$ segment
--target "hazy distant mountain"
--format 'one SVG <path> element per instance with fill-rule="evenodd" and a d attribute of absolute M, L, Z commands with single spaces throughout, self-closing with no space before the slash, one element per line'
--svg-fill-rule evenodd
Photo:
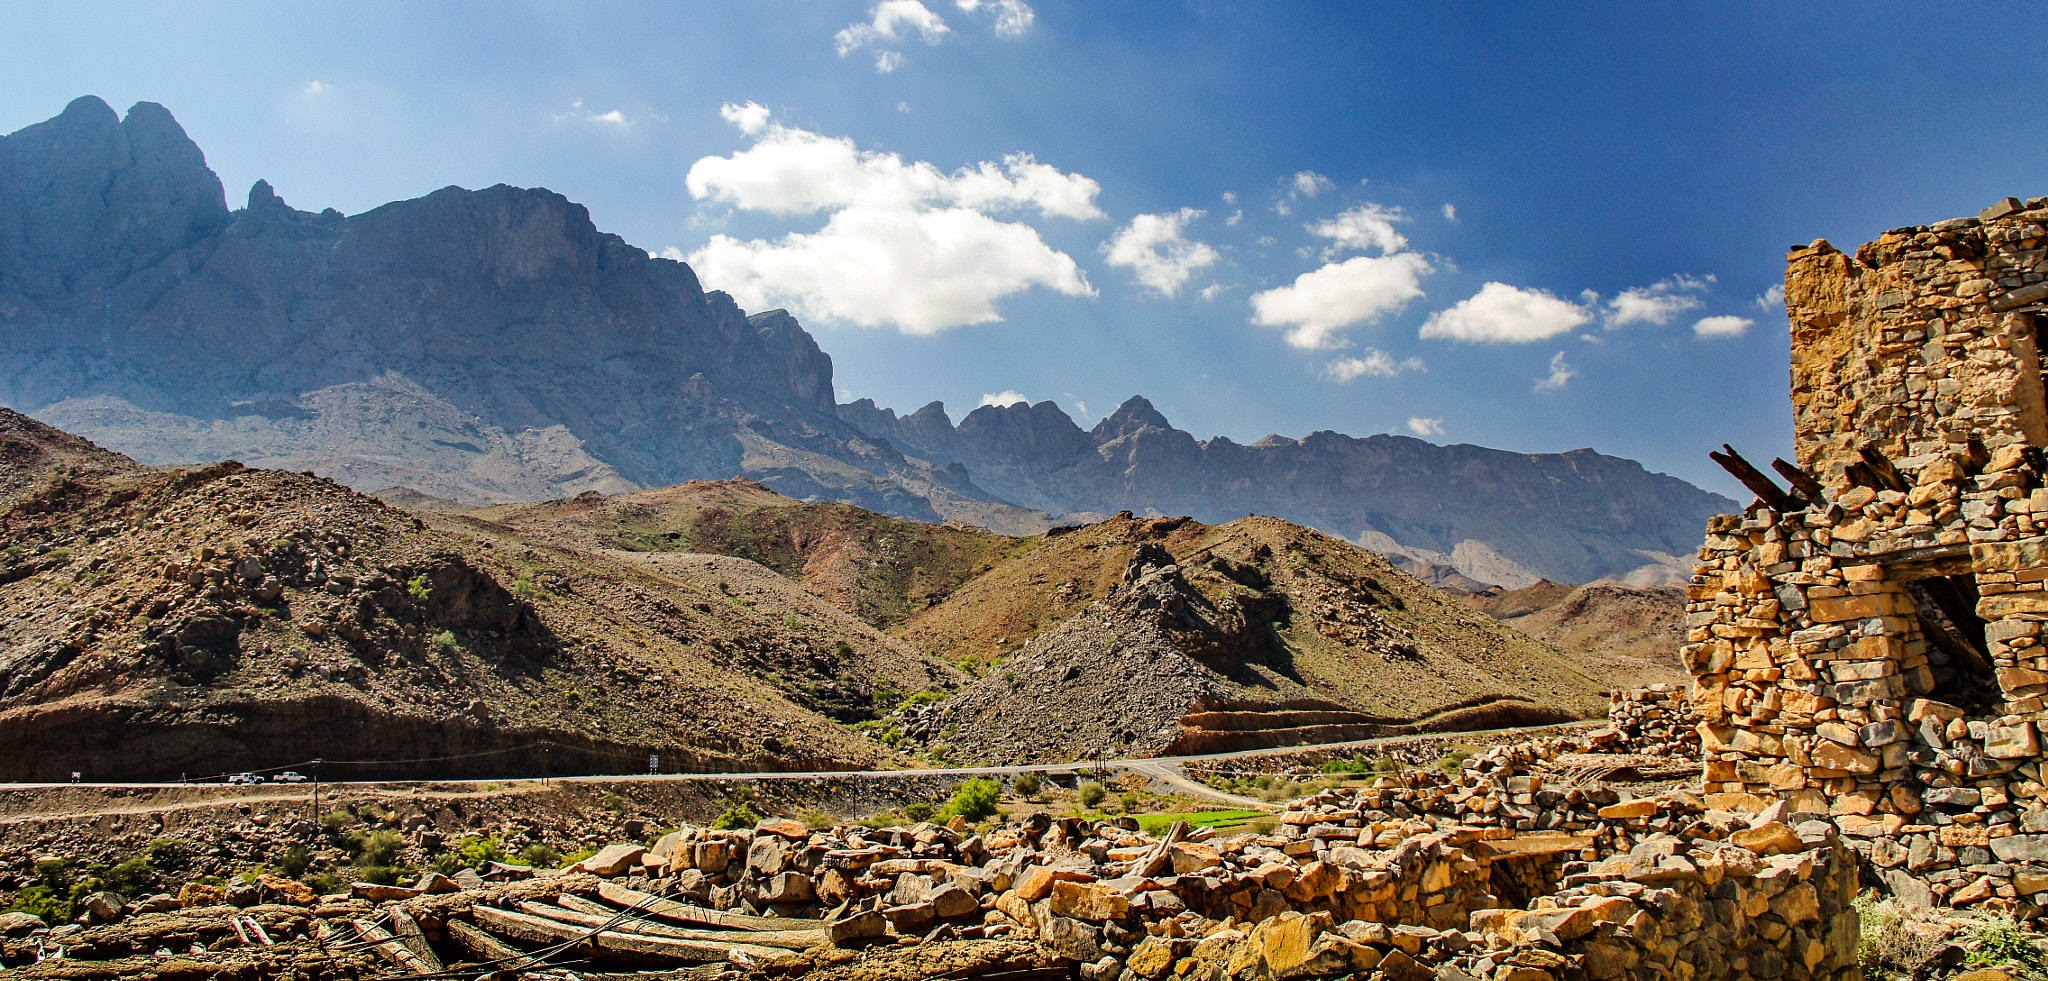
<path fill-rule="evenodd" d="M 938 402 L 902 418 L 866 399 L 839 407 L 842 419 L 916 457 L 963 465 L 978 485 L 1016 503 L 1053 512 L 1109 512 L 1125 509 L 1218 522 L 1252 513 L 1282 517 L 1387 553 L 1453 567 L 1480 582 L 1522 586 L 1545 576 L 1577 582 L 1607 577 L 1640 586 L 1687 577 L 1705 517 L 1734 510 L 1736 503 L 1673 477 L 1648 472 L 1637 463 L 1583 449 L 1560 454 L 1524 454 L 1467 445 L 1439 446 L 1405 436 L 1352 437 L 1323 430 L 1298 440 L 1273 435 L 1247 446 L 1219 436 L 1202 442 L 1172 426 L 1148 401 L 1134 397 L 1086 432 L 1052 402 L 977 407 L 954 427 Z"/>
<path fill-rule="evenodd" d="M 794 318 L 778 310 L 747 316 L 723 293 L 703 290 L 687 264 L 655 258 L 594 227 L 584 208 L 546 189 L 452 187 L 352 216 L 294 211 L 261 181 L 234 212 L 200 151 L 163 107 L 140 102 L 123 119 L 98 98 L 80 98 L 55 118 L 0 139 L 0 402 L 150 463 L 236 458 L 251 465 L 316 471 L 368 492 L 403 486 L 440 498 L 479 502 L 545 499 L 745 475 L 797 499 L 838 500 L 917 520 L 961 519 L 1011 533 L 1038 531 L 1071 514 L 1146 510 L 1222 521 L 1256 510 L 1511 586 L 1547 577 L 1660 582 L 1680 575 L 1706 517 L 1735 503 L 1592 450 L 1537 456 L 1383 436 L 1197 442 L 1137 398 L 1087 432 L 1052 404 L 978 409 L 954 425 L 937 403 L 904 418 L 868 403 L 834 406 L 831 360 Z"/>

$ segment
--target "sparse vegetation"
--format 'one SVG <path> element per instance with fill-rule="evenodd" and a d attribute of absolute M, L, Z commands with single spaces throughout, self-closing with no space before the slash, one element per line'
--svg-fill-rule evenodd
<path fill-rule="evenodd" d="M 406 588 L 409 596 L 416 603 L 424 603 L 431 600 L 433 589 L 426 575 L 422 574 L 415 576 L 408 580 Z"/>
<path fill-rule="evenodd" d="M 1042 790 L 1042 778 L 1036 772 L 1023 772 L 1014 777 L 1012 781 L 1012 787 L 1019 796 L 1027 798 L 1035 797 Z"/>
<path fill-rule="evenodd" d="M 1077 799 L 1082 806 L 1091 809 L 1097 807 L 1106 798 L 1107 790 L 1103 784 L 1093 779 L 1081 781 L 1077 789 Z"/>
<path fill-rule="evenodd" d="M 969 822 L 978 822 L 994 815 L 1000 798 L 1000 784 L 992 778 L 976 778 L 960 784 L 955 790 L 950 800 L 939 816 L 944 820 L 957 815 Z"/>

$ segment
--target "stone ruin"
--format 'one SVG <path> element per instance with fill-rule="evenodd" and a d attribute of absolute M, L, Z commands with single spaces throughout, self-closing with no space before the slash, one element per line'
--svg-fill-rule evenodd
<path fill-rule="evenodd" d="M 2048 715 L 2048 656 L 2041 633 L 2048 611 L 2048 493 L 2042 449 L 2048 445 L 2041 330 L 2048 325 L 2048 198 L 2004 200 L 1976 216 L 1893 230 L 1847 255 L 1823 240 L 1792 250 L 1786 280 L 1797 462 L 1773 461 L 1784 487 L 1730 451 L 1713 455 L 1759 497 L 1743 514 L 1712 518 L 1688 594 L 1686 647 L 1703 742 L 1705 802 L 1712 808 L 1753 809 L 1779 800 L 1794 811 L 1827 815 L 1895 893 L 1913 900 L 2039 916 L 2048 901 L 2048 773 L 2041 742 Z"/>

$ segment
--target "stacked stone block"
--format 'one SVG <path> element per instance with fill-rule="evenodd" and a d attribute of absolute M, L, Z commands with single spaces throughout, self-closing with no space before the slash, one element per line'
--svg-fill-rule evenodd
<path fill-rule="evenodd" d="M 1742 514 L 1711 519 L 1688 592 L 1686 662 L 1693 674 L 1709 804 L 1752 807 L 1780 798 L 1797 810 L 1826 813 L 1898 892 L 1955 905 L 1987 904 L 2034 916 L 2048 900 L 2048 775 L 2040 744 L 2048 675 L 2040 628 L 2048 615 L 2048 497 L 2038 448 L 2048 441 L 2036 330 L 2048 321 L 2048 199 L 2003 202 L 1978 217 L 1894 231 L 1847 257 L 1821 241 L 1790 255 L 1786 298 L 1793 325 L 1793 399 L 1799 465 L 1818 480 L 1821 492 L 1807 506 L 1780 512 L 1759 502 Z"/>

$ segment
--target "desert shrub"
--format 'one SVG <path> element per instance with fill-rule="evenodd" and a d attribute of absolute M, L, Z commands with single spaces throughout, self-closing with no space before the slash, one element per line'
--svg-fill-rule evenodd
<path fill-rule="evenodd" d="M 1916 969 L 1942 946 L 1938 933 L 1925 928 L 1935 915 L 1930 909 L 1909 904 L 1895 898 L 1879 898 L 1875 892 L 1866 891 L 1853 902 L 1862 924 L 1857 954 L 1867 976 L 1873 979 L 1902 979 L 1912 977 Z"/>
<path fill-rule="evenodd" d="M 278 869 L 285 876 L 296 879 L 305 874 L 311 863 L 311 852 L 305 845 L 292 845 L 284 850 L 278 857 Z"/>
<path fill-rule="evenodd" d="M 8 904 L 1 912 L 22 912 L 37 916 L 51 924 L 61 924 L 71 918 L 71 904 L 69 900 L 59 898 L 49 886 L 38 883 L 27 886 L 16 893 Z"/>
<path fill-rule="evenodd" d="M 2048 963 L 2048 950 L 2044 950 L 2041 941 L 2029 934 L 2010 915 L 1982 914 L 1967 929 L 1967 964 L 1981 968 L 1996 968 L 2023 975 L 2038 976 Z"/>
<path fill-rule="evenodd" d="M 1021 796 L 1030 797 L 1039 793 L 1042 788 L 1042 778 L 1035 772 L 1023 772 L 1013 778 L 1012 785 L 1015 792 Z"/>
<path fill-rule="evenodd" d="M 932 817 L 936 809 L 930 804 L 922 802 L 915 802 L 905 806 L 902 810 L 906 818 L 913 822 L 923 822 Z"/>
<path fill-rule="evenodd" d="M 975 778 L 959 785 L 941 814 L 942 818 L 948 819 L 957 815 L 970 822 L 978 822 L 995 814 L 1000 796 L 1000 785 L 997 780 L 989 778 Z"/>
<path fill-rule="evenodd" d="M 709 826 L 715 830 L 730 830 L 753 829 L 762 819 L 751 807 L 747 800 L 737 800 L 730 803 L 726 810 Z"/>
<path fill-rule="evenodd" d="M 412 577 L 407 583 L 407 591 L 413 602 L 424 603 L 432 597 L 432 587 L 427 577 L 423 574 Z"/>
<path fill-rule="evenodd" d="M 1333 759 L 1325 762 L 1321 768 L 1321 772 L 1328 774 L 1348 774 L 1365 772 L 1368 767 L 1360 758 L 1355 757 L 1349 760 Z"/>
<path fill-rule="evenodd" d="M 1141 808 L 1144 801 L 1144 796 L 1136 792 L 1125 792 L 1118 797 L 1120 809 L 1127 814 L 1132 813 Z"/>
<path fill-rule="evenodd" d="M 322 816 L 319 820 L 321 826 L 330 832 L 338 832 L 353 820 L 352 816 L 344 812 L 336 811 Z"/>
<path fill-rule="evenodd" d="M 527 846 L 517 854 L 515 861 L 519 864 L 537 868 L 557 868 L 564 864 L 563 857 L 557 849 L 543 843 L 534 843 Z"/>
<path fill-rule="evenodd" d="M 1078 800 L 1084 807 L 1091 808 L 1097 807 L 1107 795 L 1107 791 L 1103 784 L 1094 780 L 1084 780 L 1079 785 L 1077 789 Z"/>
<path fill-rule="evenodd" d="M 406 844 L 404 838 L 391 830 L 359 831 L 347 835 L 346 841 L 350 848 L 358 857 L 357 864 L 366 867 L 392 865 Z"/>
<path fill-rule="evenodd" d="M 1278 822 L 1277 818 L 1268 817 L 1248 820 L 1244 826 L 1253 833 L 1263 835 L 1272 833 L 1277 826 Z"/>
<path fill-rule="evenodd" d="M 833 817 L 828 813 L 819 809 L 809 809 L 802 813 L 801 818 L 807 829 L 815 831 L 830 828 L 835 823 Z"/>
<path fill-rule="evenodd" d="M 339 874 L 331 872 L 319 872 L 308 875 L 303 881 L 309 888 L 322 895 L 328 895 L 345 891 L 347 884 Z"/>
<path fill-rule="evenodd" d="M 935 703 L 944 700 L 947 696 L 946 692 L 936 689 L 928 689 L 904 698 L 897 708 L 897 712 L 916 705 Z"/>
<path fill-rule="evenodd" d="M 445 654 L 453 653 L 458 648 L 458 640 L 451 630 L 444 629 L 435 634 L 433 638 L 433 643 L 436 649 Z"/>

